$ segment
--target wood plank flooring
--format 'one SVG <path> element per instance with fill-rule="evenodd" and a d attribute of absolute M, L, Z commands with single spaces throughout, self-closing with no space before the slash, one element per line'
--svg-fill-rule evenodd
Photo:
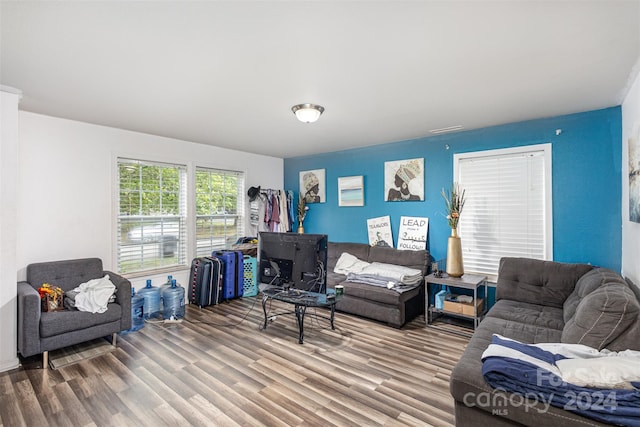
<path fill-rule="evenodd" d="M 297 344 L 297 327 L 294 314 L 280 315 L 262 331 L 263 314 L 259 297 L 241 299 L 204 309 L 187 306 L 184 322 L 177 324 L 147 325 L 139 331 L 118 337 L 118 348 L 111 353 L 54 371 L 40 369 L 41 357 L 25 359 L 22 368 L 0 374 L 0 426 L 127 426 L 131 425 L 260 426 L 448 426 L 454 425 L 453 400 L 449 393 L 449 375 L 467 343 L 467 339 L 425 328 L 422 315 L 400 330 L 343 313 L 336 313 L 335 330 L 331 330 L 327 320 L 314 316 L 314 309 L 308 309 L 305 321 L 305 344 Z M 273 301 L 270 314 L 291 307 Z M 327 313 L 318 308 L 318 315 Z"/>

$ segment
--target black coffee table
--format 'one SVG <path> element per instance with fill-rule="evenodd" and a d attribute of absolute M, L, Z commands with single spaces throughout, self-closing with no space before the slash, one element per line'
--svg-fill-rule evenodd
<path fill-rule="evenodd" d="M 266 307 L 267 301 L 271 299 L 294 305 L 294 311 L 282 312 L 271 315 L 277 315 L 295 313 L 299 329 L 299 344 L 303 344 L 304 336 L 304 316 L 308 307 L 322 307 L 330 309 L 330 317 L 318 315 L 329 320 L 332 330 L 334 329 L 334 323 L 335 305 L 342 297 L 342 295 L 336 295 L 334 289 L 328 289 L 326 294 L 306 291 L 288 290 L 284 290 L 280 288 L 268 288 L 262 291 L 263 295 L 262 306 L 265 318 L 264 321 L 264 328 L 266 329 L 269 320 Z"/>

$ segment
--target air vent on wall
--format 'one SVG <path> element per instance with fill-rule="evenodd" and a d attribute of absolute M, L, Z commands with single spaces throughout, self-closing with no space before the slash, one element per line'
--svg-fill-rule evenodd
<path fill-rule="evenodd" d="M 452 126 L 430 130 L 431 133 L 436 134 L 446 133 L 461 130 L 463 129 L 463 126 L 459 125 L 456 125 Z"/>

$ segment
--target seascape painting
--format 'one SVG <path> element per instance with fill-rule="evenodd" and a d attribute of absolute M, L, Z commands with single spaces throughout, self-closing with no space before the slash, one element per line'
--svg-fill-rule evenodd
<path fill-rule="evenodd" d="M 355 206 L 364 206 L 364 193 L 363 176 L 352 176 L 350 177 L 342 177 L 338 178 L 338 205 L 342 207 Z"/>

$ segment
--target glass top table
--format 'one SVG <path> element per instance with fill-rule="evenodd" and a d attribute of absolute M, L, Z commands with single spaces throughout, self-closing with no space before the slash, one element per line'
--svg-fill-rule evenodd
<path fill-rule="evenodd" d="M 303 344 L 304 338 L 304 318 L 307 307 L 322 307 L 330 309 L 330 317 L 320 316 L 329 320 L 332 329 L 335 329 L 334 325 L 335 305 L 342 297 L 342 295 L 336 295 L 334 289 L 327 289 L 327 293 L 321 293 L 291 289 L 286 291 L 281 288 L 271 287 L 263 290 L 262 306 L 264 314 L 264 321 L 263 330 L 267 327 L 269 318 L 266 307 L 267 302 L 271 299 L 294 305 L 294 311 L 277 314 L 282 314 L 295 313 L 299 330 L 299 344 Z"/>

